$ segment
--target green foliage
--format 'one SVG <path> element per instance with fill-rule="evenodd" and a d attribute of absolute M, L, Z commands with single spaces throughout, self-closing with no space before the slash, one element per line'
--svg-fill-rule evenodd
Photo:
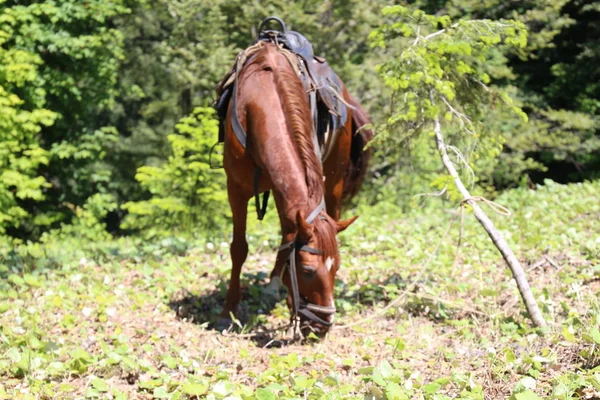
<path fill-rule="evenodd" d="M 0 198 L 1 227 L 11 227 L 15 236 L 38 236 L 42 230 L 73 218 L 68 205 L 82 206 L 89 197 L 109 186 L 110 174 L 102 164 L 106 143 L 114 139 L 116 131 L 103 123 L 102 115 L 113 107 L 119 62 L 124 56 L 120 31 L 110 27 L 111 19 L 128 12 L 122 0 L 81 2 L 75 1 L 35 2 L 25 5 L 20 2 L 4 1 L 0 16 L 0 54 L 3 66 L 0 75 L 0 94 L 3 100 L 1 142 L 2 165 L 9 167 L 2 173 L 3 181 Z"/>
<path fill-rule="evenodd" d="M 484 160 L 494 159 L 500 154 L 504 140 L 502 134 L 489 128 L 489 107 L 510 110 L 526 119 L 526 115 L 516 106 L 505 92 L 490 85 L 492 77 L 503 73 L 505 59 L 501 54 L 511 47 L 523 48 L 526 43 L 526 29 L 522 23 L 515 21 L 463 20 L 453 23 L 449 17 L 428 15 L 419 10 L 413 10 L 400 5 L 384 8 L 383 14 L 388 20 L 370 36 L 374 47 L 380 47 L 390 52 L 390 58 L 379 67 L 379 72 L 386 84 L 393 89 L 393 103 L 387 126 L 381 129 L 378 139 L 388 146 L 397 146 L 424 134 L 433 135 L 433 123 L 440 120 L 450 145 L 448 149 L 465 171 L 472 173 L 475 160 L 483 155 Z M 424 147 L 426 154 L 431 155 L 431 147 Z M 434 178 L 434 182 L 439 181 L 444 178 Z"/>
<path fill-rule="evenodd" d="M 57 118 L 57 114 L 45 108 L 45 92 L 42 80 L 39 75 L 39 67 L 42 63 L 41 57 L 28 51 L 7 45 L 14 37 L 13 25 L 14 17 L 4 9 L 0 15 L 0 233 L 4 233 L 6 228 L 17 227 L 26 219 L 32 215 L 20 205 L 24 200 L 32 200 L 39 201 L 44 199 L 44 188 L 50 186 L 44 176 L 38 176 L 37 171 L 40 166 L 48 164 L 49 160 L 48 152 L 40 146 L 39 134 L 43 126 L 51 126 Z"/>
<path fill-rule="evenodd" d="M 527 46 L 521 49 L 514 49 L 507 60 L 508 73 L 497 78 L 497 82 L 505 87 L 528 115 L 531 124 L 524 124 L 516 118 L 503 114 L 492 115 L 489 119 L 492 129 L 505 132 L 504 152 L 499 160 L 484 167 L 480 174 L 485 182 L 500 189 L 529 181 L 542 182 L 545 176 L 563 182 L 593 178 L 597 176 L 598 156 L 598 100 L 600 96 L 597 83 L 600 72 L 597 66 L 599 32 L 596 25 L 591 22 L 597 19 L 600 11 L 597 1 L 587 2 L 575 0 L 531 0 L 509 3 L 497 0 L 475 1 L 451 0 L 439 2 L 421 1 L 416 3 L 432 12 L 446 13 L 454 18 L 478 19 L 483 18 L 499 19 L 508 18 L 520 21 L 526 25 L 529 31 Z"/>
<path fill-rule="evenodd" d="M 173 153 L 161 167 L 145 166 L 139 168 L 136 177 L 144 189 L 148 190 L 152 196 L 149 200 L 125 203 L 122 207 L 130 212 L 124 223 L 125 228 L 147 229 L 150 236 L 175 230 L 188 233 L 198 228 L 205 232 L 213 231 L 223 227 L 227 205 L 227 197 L 224 187 L 224 175 L 222 170 L 211 168 L 210 162 L 221 166 L 220 156 L 215 152 L 211 158 L 211 148 L 218 129 L 218 122 L 215 118 L 214 110 L 210 108 L 197 108 L 191 115 L 182 119 L 176 126 L 177 132 L 168 136 Z"/>
<path fill-rule="evenodd" d="M 393 198 L 405 211 L 414 206 L 413 196 L 445 187 L 433 141 L 416 133 L 427 125 L 416 121 L 440 110 L 451 145 L 461 149 L 476 178 L 474 183 L 492 196 L 507 187 L 542 182 L 546 176 L 562 182 L 598 176 L 598 53 L 597 2 L 538 0 L 505 3 L 500 0 L 416 0 L 405 8 L 391 7 L 383 21 L 389 25 L 377 34 L 388 46 L 371 48 L 369 33 L 382 24 L 381 11 L 393 1 L 288 1 L 196 0 L 24 1 L 4 0 L 0 10 L 0 212 L 0 232 L 24 240 L 37 240 L 46 232 L 74 222 L 73 208 L 81 208 L 96 194 L 111 196 L 119 206 L 108 213 L 101 223 L 116 233 L 127 212 L 120 204 L 147 200 L 152 194 L 134 178 L 139 166 L 162 166 L 172 154 L 169 137 L 176 123 L 198 107 L 207 107 L 214 98 L 214 85 L 232 65 L 236 53 L 254 40 L 259 22 L 268 15 L 282 16 L 289 28 L 303 32 L 314 45 L 315 53 L 326 57 L 354 94 L 370 112 L 377 126 L 388 121 L 397 123 L 393 136 L 374 145 L 375 156 L 361 196 L 371 203 Z M 511 110 L 496 89 L 509 93 L 515 104 L 528 114 L 529 124 Z M 494 21 L 514 20 L 528 28 L 528 42 L 523 46 L 523 26 L 502 27 Z M 429 105 L 429 94 L 421 82 L 436 89 L 435 104 Z M 412 45 L 417 36 L 424 38 L 446 26 L 444 33 Z M 459 113 L 470 116 L 469 122 L 446 107 L 443 98 Z M 462 123 L 475 135 L 457 135 Z M 438 77 L 439 68 L 451 68 L 452 74 Z M 484 106 L 478 110 L 467 104 L 471 101 Z M 381 65 L 385 80 L 378 75 L 377 65 Z M 491 90 L 487 93 L 475 78 Z"/>
<path fill-rule="evenodd" d="M 485 131 L 481 120 L 490 104 L 497 102 L 512 103 L 507 95 L 487 86 L 490 82 L 495 48 L 500 44 L 522 47 L 526 44 L 526 31 L 523 25 L 514 21 L 492 21 L 484 20 L 462 21 L 452 24 L 448 17 L 429 16 L 418 10 L 412 11 L 400 5 L 384 9 L 384 16 L 393 16 L 393 22 L 386 23 L 372 34 L 373 46 L 387 48 L 392 40 L 404 46 L 400 55 L 382 64 L 379 69 L 380 75 L 393 90 L 398 101 L 388 122 L 391 126 L 401 122 L 411 135 L 430 129 L 432 120 L 441 117 L 459 133 L 467 133 L 477 138 Z M 388 138 L 390 133 L 386 131 L 382 139 Z M 407 43 L 405 38 L 413 43 Z M 435 31 L 438 27 L 443 29 Z"/>

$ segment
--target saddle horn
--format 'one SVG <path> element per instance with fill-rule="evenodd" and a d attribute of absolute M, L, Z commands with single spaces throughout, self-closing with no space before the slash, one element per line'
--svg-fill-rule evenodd
<path fill-rule="evenodd" d="M 265 26 L 271 21 L 275 21 L 280 24 L 281 28 L 282 28 L 281 33 L 285 34 L 287 33 L 287 29 L 285 24 L 281 18 L 275 16 L 271 16 L 266 18 L 261 22 L 261 23 L 259 27 L 259 34 L 264 31 Z"/>

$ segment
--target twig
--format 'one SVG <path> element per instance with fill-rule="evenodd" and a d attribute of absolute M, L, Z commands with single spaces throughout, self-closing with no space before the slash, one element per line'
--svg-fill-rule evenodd
<path fill-rule="evenodd" d="M 544 256 L 544 257 L 548 263 L 558 270 L 562 269 L 561 268 L 552 258 L 548 256 Z"/>
<path fill-rule="evenodd" d="M 441 303 L 446 304 L 454 308 L 461 309 L 470 313 L 482 316 L 488 316 L 485 312 L 480 311 L 464 305 L 459 304 L 453 301 L 444 299 L 438 296 L 432 294 L 426 293 L 414 293 L 414 296 L 419 298 L 432 300 L 437 301 Z"/>
<path fill-rule="evenodd" d="M 479 80 L 475 78 L 471 77 L 470 77 L 472 80 L 482 86 L 482 87 L 485 91 L 490 92 L 490 91 L 489 87 Z"/>
<path fill-rule="evenodd" d="M 470 166 L 461 152 L 456 147 L 451 145 L 448 145 L 445 147 L 455 153 L 460 162 L 464 165 L 467 170 L 469 174 L 469 184 L 470 186 L 474 184 L 475 180 L 475 174 L 473 170 Z"/>
<path fill-rule="evenodd" d="M 547 325 L 540 311 L 536 301 L 532 293 L 524 271 L 519 261 L 506 241 L 487 215 L 479 206 L 462 182 L 457 172 L 448 155 L 444 141 L 439 118 L 435 116 L 434 121 L 434 130 L 437 147 L 444 165 L 464 199 L 463 202 L 468 204 L 473 208 L 474 214 L 477 219 L 484 228 L 510 268 L 520 293 L 530 317 L 535 326 L 540 327 L 544 327 Z M 432 104 L 434 103 L 433 92 L 430 96 Z"/>
<path fill-rule="evenodd" d="M 412 45 L 412 46 L 416 46 L 418 43 L 421 37 L 420 32 L 421 27 L 419 24 L 417 27 L 417 31 L 415 36 L 416 36 L 415 40 Z"/>
<path fill-rule="evenodd" d="M 545 263 L 547 262 L 547 260 L 544 256 L 542 259 L 538 261 L 528 268 L 527 267 L 527 272 L 533 271 L 534 270 L 540 267 Z"/>
<path fill-rule="evenodd" d="M 472 134 L 474 133 L 467 128 L 466 129 L 464 121 L 466 120 L 469 124 L 473 124 L 469 117 L 465 114 L 458 111 L 454 108 L 453 108 L 443 95 L 441 97 L 442 100 L 451 112 L 452 114 L 456 115 L 459 119 L 460 124 L 461 128 L 464 128 L 468 133 Z"/>
<path fill-rule="evenodd" d="M 439 192 L 427 193 L 423 193 L 415 195 L 414 197 L 430 196 L 433 197 L 439 197 L 445 194 L 447 190 L 447 185 Z"/>

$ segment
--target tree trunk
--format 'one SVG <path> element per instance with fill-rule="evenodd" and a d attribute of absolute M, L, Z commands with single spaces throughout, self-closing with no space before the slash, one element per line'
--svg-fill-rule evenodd
<path fill-rule="evenodd" d="M 490 219 L 471 196 L 468 190 L 462 182 L 454 166 L 447 153 L 440 125 L 439 118 L 435 117 L 434 128 L 437 147 L 445 167 L 454 180 L 456 186 L 462 195 L 465 202 L 472 206 L 474 211 L 475 216 L 484 228 L 510 268 L 529 315 L 535 326 L 540 327 L 545 327 L 546 323 L 533 296 L 523 268 L 506 241 L 494 225 Z"/>

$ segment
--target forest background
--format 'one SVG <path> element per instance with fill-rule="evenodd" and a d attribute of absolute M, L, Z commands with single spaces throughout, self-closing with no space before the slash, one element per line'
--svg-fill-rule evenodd
<path fill-rule="evenodd" d="M 258 23 L 266 16 L 277 15 L 310 39 L 318 55 L 324 56 L 369 111 L 376 126 L 384 124 L 391 113 L 392 92 L 378 75 L 376 67 L 393 57 L 393 51 L 371 47 L 370 33 L 385 22 L 380 10 L 394 1 L 290 1 L 112 0 L 18 1 L 2 0 L 0 6 L 0 242 L 5 256 L 24 244 L 31 245 L 70 237 L 93 242 L 122 235 L 227 237 L 230 225 L 223 170 L 210 168 L 219 164 L 218 145 L 210 161 L 211 148 L 216 141 L 217 123 L 211 105 L 215 98 L 214 86 L 231 66 L 236 54 L 254 41 Z M 515 19 L 524 23 L 530 31 L 526 47 L 492 55 L 486 68 L 491 84 L 506 91 L 528 116 L 528 121 L 491 106 L 484 123 L 502 136 L 501 153 L 488 151 L 467 160 L 474 172 L 476 192 L 493 198 L 510 187 L 533 187 L 548 179 L 561 183 L 589 180 L 600 177 L 600 140 L 598 118 L 600 111 L 600 2 L 576 0 L 478 1 L 439 1 L 412 1 L 408 7 L 457 19 Z M 396 130 L 394 145 L 374 143 L 375 155 L 359 200 L 360 205 L 387 202 L 407 212 L 423 206 L 439 206 L 442 202 L 416 202 L 414 195 L 442 189 L 446 178 L 431 138 L 414 138 Z"/>

